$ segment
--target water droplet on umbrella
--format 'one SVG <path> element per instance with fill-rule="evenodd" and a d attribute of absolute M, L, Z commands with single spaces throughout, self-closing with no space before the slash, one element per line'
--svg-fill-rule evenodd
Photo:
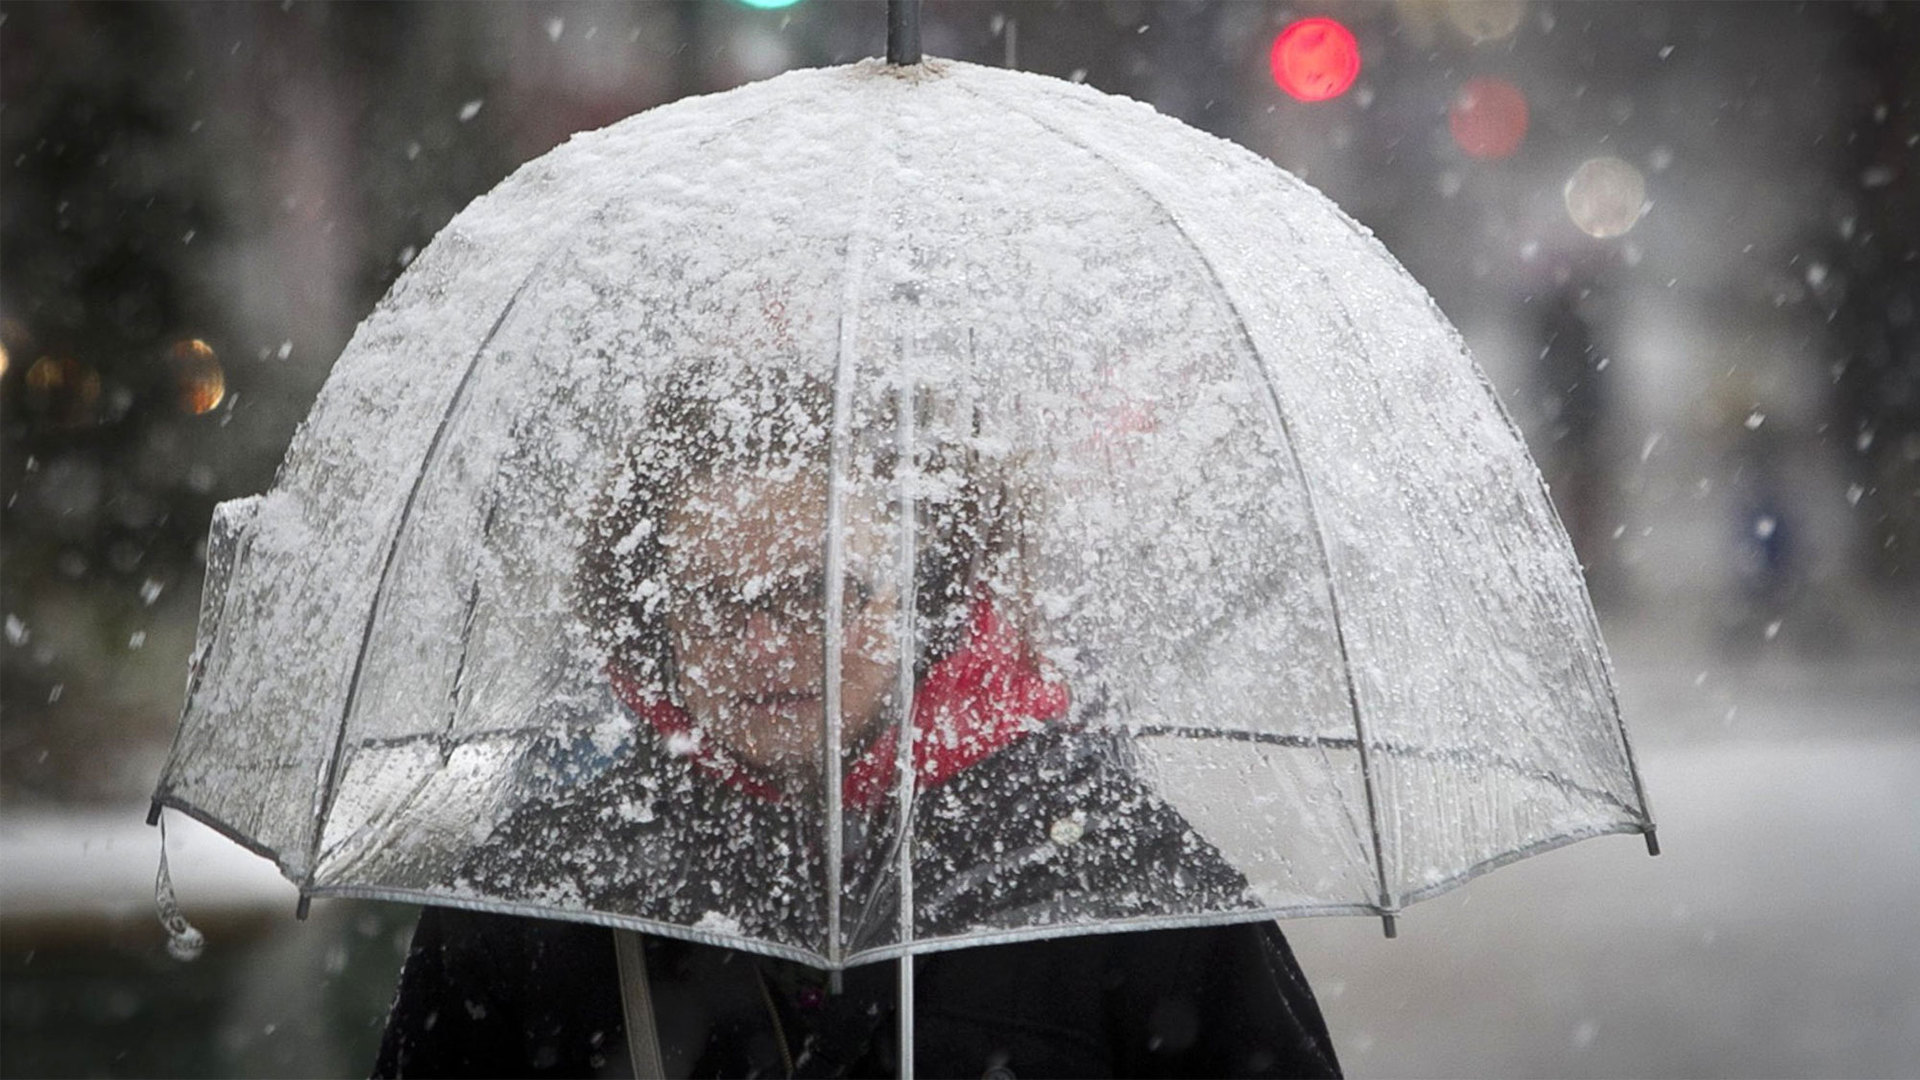
<path fill-rule="evenodd" d="M 1049 837 L 1054 843 L 1064 846 L 1071 845 L 1078 842 L 1084 834 L 1084 827 L 1074 814 L 1054 821 L 1049 829 Z"/>

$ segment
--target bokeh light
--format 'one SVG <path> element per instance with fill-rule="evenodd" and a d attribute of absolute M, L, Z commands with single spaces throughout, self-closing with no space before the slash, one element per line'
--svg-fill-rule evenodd
<path fill-rule="evenodd" d="M 11 371 L 11 356 L 14 351 L 21 351 L 24 355 L 31 355 L 32 339 L 24 324 L 10 316 L 0 316 L 0 377 Z"/>
<path fill-rule="evenodd" d="M 1568 212 L 1575 225 L 1592 237 L 1603 239 L 1621 236 L 1633 228 L 1647 208 L 1644 177 L 1636 167 L 1615 157 L 1604 156 L 1587 160 L 1578 167 L 1564 187 L 1564 199 Z"/>
<path fill-rule="evenodd" d="M 1529 111 L 1525 95 L 1512 83 L 1497 77 L 1483 76 L 1468 80 L 1452 100 L 1448 112 L 1449 129 L 1457 145 L 1469 156 L 1485 160 L 1496 160 L 1511 156 L 1521 145 L 1528 129 Z"/>
<path fill-rule="evenodd" d="M 1275 83 L 1292 97 L 1305 102 L 1317 102 L 1337 97 L 1352 86 L 1361 68 L 1360 51 L 1353 35 L 1344 25 L 1329 17 L 1314 17 L 1293 22 L 1275 38 L 1270 55 L 1270 66 Z"/>
<path fill-rule="evenodd" d="M 177 405 L 182 411 L 192 415 L 202 415 L 216 408 L 225 397 L 224 373 L 214 350 L 202 339 L 188 339 L 177 342 L 169 351 L 169 362 L 175 383 Z"/>
<path fill-rule="evenodd" d="M 1524 0 L 1451 0 L 1443 5 L 1449 23 L 1467 37 L 1477 42 L 1500 40 L 1511 35 L 1517 30 L 1524 13 Z"/>
<path fill-rule="evenodd" d="M 26 371 L 25 382 L 31 400 L 40 400 L 59 391 L 66 382 L 66 365 L 72 362 L 49 356 L 42 356 Z"/>
<path fill-rule="evenodd" d="M 70 425 L 84 424 L 92 419 L 101 390 L 101 376 L 90 366 L 73 358 L 47 355 L 38 358 L 27 370 L 24 378 L 28 403 L 34 409 L 51 417 L 55 422 Z"/>
<path fill-rule="evenodd" d="M 743 5 L 752 8 L 764 10 L 774 10 L 789 7 L 795 4 L 800 0 L 737 0 Z"/>

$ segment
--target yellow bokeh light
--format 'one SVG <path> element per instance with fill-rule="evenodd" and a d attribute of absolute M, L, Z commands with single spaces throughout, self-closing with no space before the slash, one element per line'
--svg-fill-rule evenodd
<path fill-rule="evenodd" d="M 50 394 L 58 390 L 66 381 L 65 362 L 52 356 L 41 356 L 29 368 L 24 379 L 29 391 L 41 394 Z"/>
<path fill-rule="evenodd" d="M 42 355 L 24 373 L 28 403 L 37 410 L 52 415 L 56 421 L 65 424 L 80 424 L 88 421 L 101 392 L 101 378 L 91 367 L 71 358 Z"/>
<path fill-rule="evenodd" d="M 169 358 L 175 380 L 178 408 L 192 415 L 202 415 L 215 409 L 225 397 L 224 373 L 216 353 L 205 341 L 196 338 L 179 341 L 170 349 Z"/>
<path fill-rule="evenodd" d="M 11 350 L 16 347 L 25 350 L 32 350 L 32 339 L 25 326 L 18 320 L 9 316 L 0 316 L 0 377 L 11 371 Z"/>
<path fill-rule="evenodd" d="M 1484 42 L 1503 39 L 1511 35 L 1518 29 L 1524 14 L 1523 0 L 1454 0 L 1443 7 L 1447 19 L 1454 27 L 1473 41 Z"/>

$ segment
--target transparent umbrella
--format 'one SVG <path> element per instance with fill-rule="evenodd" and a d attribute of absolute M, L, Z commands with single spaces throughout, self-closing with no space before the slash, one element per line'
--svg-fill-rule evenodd
<path fill-rule="evenodd" d="M 1382 246 L 1317 192 L 1257 156 L 1124 100 L 1045 77 L 932 61 L 808 71 L 658 109 L 572 141 L 526 166 L 455 218 L 353 336 L 268 493 L 218 508 L 188 704 L 155 797 L 273 859 L 306 896 L 376 897 L 590 921 L 793 958 L 831 969 L 928 950 L 1071 933 L 1337 913 L 1385 915 L 1519 857 L 1603 833 L 1653 833 L 1580 570 L 1531 460 L 1454 329 Z"/>

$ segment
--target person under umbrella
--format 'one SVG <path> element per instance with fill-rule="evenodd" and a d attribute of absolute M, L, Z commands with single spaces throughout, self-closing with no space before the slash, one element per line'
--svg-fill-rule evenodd
<path fill-rule="evenodd" d="M 915 938 L 935 937 L 1008 911 L 1068 913 L 1092 902 L 1154 910 L 1170 895 L 1203 895 L 1214 909 L 1257 908 L 1243 876 L 1135 776 L 1123 743 L 1099 729 L 1100 702 L 1076 701 L 1033 640 L 1023 583 L 1023 520 L 1032 510 L 1013 469 L 950 440 L 915 463 L 931 483 L 910 587 L 888 578 L 889 507 L 880 493 L 901 464 L 887 446 L 868 448 L 841 492 L 829 480 L 831 392 L 820 382 L 772 371 L 707 371 L 662 389 L 592 513 L 576 578 L 577 606 L 604 655 L 605 691 L 632 723 L 616 735 L 546 737 L 520 764 L 529 797 L 467 855 L 455 878 L 476 894 L 540 902 L 564 893 L 592 908 L 695 932 L 671 937 L 447 907 L 423 911 L 377 1060 L 375 1075 L 617 1075 L 623 1067 L 678 1076 L 869 1076 L 898 1072 L 891 965 L 854 966 L 839 980 L 800 963 L 695 941 L 701 928 L 808 938 L 826 919 L 817 898 L 781 886 L 820 877 L 829 671 L 836 668 L 844 875 L 851 939 L 883 935 L 898 922 L 898 891 L 880 886 L 897 865 L 898 823 L 889 818 L 900 714 L 899 649 L 913 648 Z M 1276 924 L 1267 921 L 978 945 L 915 957 L 914 1071 L 921 1075 L 1333 1076 L 1340 1068 L 1314 997 Z M 640 1013 L 616 949 L 623 934 L 644 964 Z M 819 540 L 837 500 L 843 541 L 836 559 Z M 909 591 L 916 632 L 908 643 L 896 632 Z M 838 627 L 828 627 L 830 583 L 838 589 Z"/>
<path fill-rule="evenodd" d="M 782 1002 L 890 1004 L 864 967 L 895 960 L 899 1074 L 925 1059 L 981 1073 L 981 1060 L 915 1045 L 914 1003 L 975 1018 L 935 984 L 993 948 L 1073 937 L 1109 949 L 1132 934 L 1335 914 L 1379 916 L 1389 937 L 1406 908 L 1516 859 L 1609 833 L 1655 834 L 1580 569 L 1522 442 L 1434 302 L 1365 229 L 1272 163 L 1121 99 L 1039 76 L 933 60 L 904 71 L 871 62 L 800 73 L 648 113 L 560 146 L 470 206 L 420 255 L 342 356 L 269 492 L 217 508 L 186 706 L 151 809 L 188 813 L 279 865 L 302 899 L 369 898 L 612 927 L 625 1034 L 691 1070 L 703 1048 L 750 1043 L 682 990 L 656 936 L 843 972 L 845 994 L 810 995 L 792 970 L 735 957 L 767 1017 L 764 1060 L 822 1072 L 884 1052 L 885 1036 L 781 1015 Z M 1037 1066 L 1006 1032 L 1105 995 L 1105 962 L 1045 964 L 1084 981 L 1064 987 L 1013 968 L 1018 986 L 987 990 L 994 1070 L 1098 1072 L 1097 1064 Z M 1193 979 L 1168 992 L 1115 975 L 1164 1014 L 1093 1025 L 1130 1046 L 1232 1048 Z M 398 1035 L 509 1014 L 479 974 L 462 973 Z M 602 943 L 501 960 L 508 985 L 560 968 L 571 991 L 588 984 L 558 957 L 605 957 Z M 434 932 L 415 967 L 425 988 L 476 934 Z M 1208 1071 L 1250 1071 L 1287 1056 L 1261 1037 L 1250 1052 Z M 702 357 L 741 376 L 678 387 Z M 1132 965 L 1159 977 L 1179 967 L 1162 956 Z M 522 1072 L 489 1051 L 473 1070 Z M 1045 1004 L 1006 1020 L 1020 991 Z M 791 371 L 784 389 L 744 375 Z"/>

